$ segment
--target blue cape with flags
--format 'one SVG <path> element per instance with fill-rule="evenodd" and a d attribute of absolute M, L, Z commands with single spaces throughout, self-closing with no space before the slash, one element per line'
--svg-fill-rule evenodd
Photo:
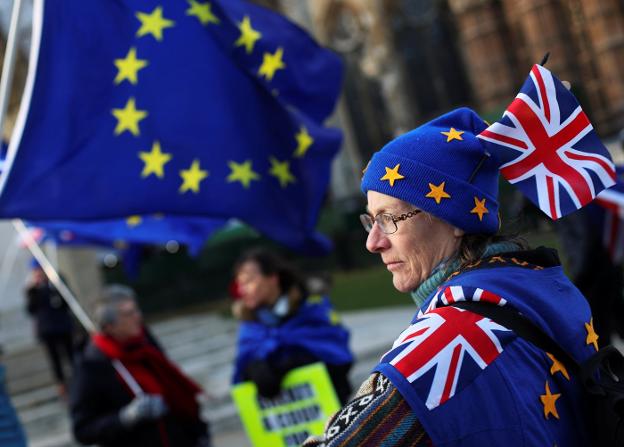
<path fill-rule="evenodd" d="M 482 316 L 443 304 L 461 301 L 481 301 L 496 305 L 512 306 L 531 320 L 580 363 L 598 350 L 588 302 L 563 274 L 561 266 L 545 268 L 527 265 L 516 258 L 500 260 L 493 257 L 493 264 L 457 275 L 433 292 L 407 328 L 375 369 L 390 379 L 409 404 L 435 445 L 454 446 L 584 446 L 591 445 L 587 437 L 578 379 L 560 363 L 508 329 Z"/>
<path fill-rule="evenodd" d="M 243 380 L 243 371 L 250 361 L 257 360 L 265 360 L 274 355 L 285 355 L 289 352 L 295 352 L 304 349 L 316 357 L 321 361 L 328 364 L 345 364 L 353 362 L 353 357 L 348 345 L 349 333 L 342 325 L 336 322 L 330 301 L 327 297 L 311 296 L 303 303 L 294 316 L 288 319 L 280 325 L 271 327 L 255 321 L 243 321 L 240 326 L 238 340 L 238 350 L 235 362 L 235 368 L 233 382 L 238 383 Z"/>

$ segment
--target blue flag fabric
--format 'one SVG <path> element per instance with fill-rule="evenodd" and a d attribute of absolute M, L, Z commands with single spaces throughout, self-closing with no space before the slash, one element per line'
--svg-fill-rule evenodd
<path fill-rule="evenodd" d="M 52 239 L 58 243 L 63 244 L 81 245 L 88 244 L 109 246 L 133 244 L 164 244 L 172 240 L 187 246 L 191 255 L 197 255 L 205 242 L 213 232 L 225 225 L 225 221 L 215 219 L 153 216 L 132 216 L 126 219 L 81 222 L 71 221 L 38 222 L 33 225 L 45 230 L 45 238 Z"/>
<path fill-rule="evenodd" d="M 154 214 L 206 216 L 218 219 L 238 218 L 275 240 L 295 249 L 314 253 L 327 249 L 327 243 L 314 229 L 329 179 L 331 161 L 338 149 L 341 137 L 337 130 L 324 127 L 322 122 L 333 109 L 339 91 L 342 66 L 336 55 L 319 47 L 306 33 L 277 14 L 243 0 L 210 1 L 68 0 L 61 2 L 36 0 L 32 62 L 23 105 L 9 150 L 6 173 L 0 181 L 0 216 L 39 220 L 90 220 Z"/>

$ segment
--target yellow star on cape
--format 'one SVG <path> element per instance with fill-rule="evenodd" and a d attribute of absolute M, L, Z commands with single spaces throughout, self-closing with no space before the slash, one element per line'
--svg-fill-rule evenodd
<path fill-rule="evenodd" d="M 598 350 L 598 342 L 599 337 L 595 331 L 593 327 L 593 318 L 591 318 L 589 323 L 585 323 L 585 327 L 587 331 L 588 334 L 586 340 L 586 345 L 593 344 L 594 347 L 597 352 Z"/>
<path fill-rule="evenodd" d="M 390 184 L 391 187 L 393 187 L 396 180 L 404 179 L 403 175 L 399 174 L 398 170 L 400 166 L 401 165 L 397 163 L 395 167 L 391 169 L 387 167 L 385 167 L 386 172 L 384 176 L 380 178 L 381 181 L 388 180 Z"/>
<path fill-rule="evenodd" d="M 132 47 L 124 59 L 115 59 L 114 63 L 118 70 L 118 72 L 114 80 L 114 84 L 120 84 L 123 80 L 127 80 L 132 84 L 137 84 L 138 80 L 138 71 L 148 65 L 148 61 L 139 59 L 136 58 L 136 48 Z"/>
<path fill-rule="evenodd" d="M 550 369 L 551 376 L 552 375 L 553 375 L 557 372 L 561 372 L 564 377 L 568 380 L 570 380 L 569 374 L 568 374 L 567 370 L 563 364 L 554 357 L 555 356 L 551 354 L 547 352 L 546 351 L 546 355 L 550 358 L 553 363 Z"/>
<path fill-rule="evenodd" d="M 126 220 L 127 225 L 132 228 L 133 227 L 138 226 L 142 221 L 142 219 L 140 215 L 131 215 L 133 216 L 129 216 Z"/>
<path fill-rule="evenodd" d="M 235 46 L 244 46 L 248 54 L 252 53 L 254 45 L 257 40 L 261 38 L 262 34 L 253 28 L 250 21 L 249 17 L 245 16 L 238 26 L 241 34 L 235 43 Z"/>
<path fill-rule="evenodd" d="M 219 24 L 220 22 L 218 18 L 212 13 L 211 8 L 211 4 L 208 2 L 204 3 L 200 3 L 194 0 L 188 0 L 188 2 L 191 6 L 186 12 L 187 15 L 193 16 L 197 17 L 202 25 L 206 25 L 210 23 Z"/>
<path fill-rule="evenodd" d="M 263 61 L 260 67 L 258 72 L 259 76 L 264 76 L 270 82 L 274 76 L 275 72 L 280 69 L 284 69 L 286 66 L 282 59 L 283 53 L 282 47 L 279 47 L 274 54 L 269 53 L 265 52 L 263 56 Z"/>
<path fill-rule="evenodd" d="M 556 401 L 561 395 L 560 393 L 554 394 L 551 393 L 548 382 L 546 382 L 545 388 L 546 394 L 540 395 L 540 399 L 544 407 L 544 415 L 545 419 L 549 419 L 548 418 L 551 413 L 555 418 L 560 419 L 556 407 Z"/>
<path fill-rule="evenodd" d="M 452 127 L 451 127 L 449 131 L 447 132 L 443 131 L 439 132 L 447 137 L 446 143 L 447 141 L 447 143 L 453 140 L 458 140 L 463 141 L 463 138 L 460 136 L 465 132 L 463 131 L 459 131 Z"/>
<path fill-rule="evenodd" d="M 135 99 L 132 96 L 127 102 L 123 109 L 112 109 L 112 114 L 118 121 L 114 131 L 114 135 L 118 135 L 127 130 L 135 136 L 140 135 L 139 126 L 139 122 L 148 115 L 147 111 L 136 109 Z"/>
<path fill-rule="evenodd" d="M 164 178 L 164 165 L 171 160 L 172 156 L 171 154 L 161 152 L 161 147 L 159 141 L 154 141 L 150 152 L 145 152 L 143 151 L 139 152 L 139 157 L 145 164 L 141 174 L 141 177 L 145 178 L 151 174 L 155 174 L 159 178 Z"/>
<path fill-rule="evenodd" d="M 270 157 L 271 167 L 269 173 L 278 179 L 281 187 L 284 188 L 290 183 L 295 183 L 296 179 L 295 178 L 290 171 L 289 162 L 285 161 L 281 162 L 274 158 L 275 157 Z"/>
<path fill-rule="evenodd" d="M 181 170 L 179 173 L 183 180 L 183 182 L 179 189 L 180 194 L 190 190 L 195 193 L 198 193 L 200 188 L 200 182 L 208 176 L 209 172 L 201 169 L 200 167 L 199 160 L 195 159 L 192 163 L 191 167 L 186 170 Z"/>
<path fill-rule="evenodd" d="M 475 206 L 470 212 L 470 213 L 479 215 L 478 216 L 480 221 L 482 221 L 483 215 L 490 212 L 489 211 L 485 205 L 486 199 L 479 200 L 476 196 L 474 199 Z"/>
<path fill-rule="evenodd" d="M 440 204 L 443 198 L 452 198 L 448 193 L 444 191 L 445 183 L 446 182 L 442 182 L 441 184 L 437 186 L 431 183 L 429 183 L 430 192 L 424 197 L 433 198 L 437 204 Z"/>
<path fill-rule="evenodd" d="M 294 152 L 292 156 L 299 158 L 303 157 L 314 142 L 314 140 L 309 134 L 306 128 L 303 125 L 295 136 L 297 143 L 297 147 Z"/>
<path fill-rule="evenodd" d="M 258 173 L 254 172 L 252 169 L 252 164 L 251 160 L 247 160 L 240 164 L 233 161 L 229 161 L 228 165 L 231 171 L 226 180 L 229 182 L 240 181 L 244 188 L 248 188 L 252 180 L 259 180 L 260 177 Z"/>
<path fill-rule="evenodd" d="M 165 18 L 162 16 L 163 11 L 162 7 L 157 7 L 150 13 L 137 12 L 136 16 L 141 23 L 141 26 L 137 32 L 136 36 L 141 37 L 150 33 L 156 40 L 161 41 L 163 37 L 163 29 L 174 26 L 175 22 Z"/>

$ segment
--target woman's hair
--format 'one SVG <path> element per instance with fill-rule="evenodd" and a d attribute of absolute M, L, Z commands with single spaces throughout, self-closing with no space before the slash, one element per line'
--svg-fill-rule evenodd
<path fill-rule="evenodd" d="M 527 242 L 522 238 L 516 235 L 502 234 L 468 234 L 463 236 L 457 254 L 457 258 L 460 263 L 460 269 L 479 260 L 483 255 L 488 245 L 495 243 L 507 242 L 512 243 L 518 246 L 517 250 L 524 250 L 529 248 Z"/>
<path fill-rule="evenodd" d="M 295 286 L 304 296 L 307 295 L 307 289 L 303 280 L 297 271 L 286 263 L 284 259 L 274 252 L 264 248 L 254 248 L 244 253 L 237 261 L 234 268 L 234 274 L 236 275 L 244 263 L 249 262 L 253 262 L 257 264 L 262 275 L 267 276 L 275 274 L 278 278 L 280 290 L 282 294 L 288 293 Z"/>

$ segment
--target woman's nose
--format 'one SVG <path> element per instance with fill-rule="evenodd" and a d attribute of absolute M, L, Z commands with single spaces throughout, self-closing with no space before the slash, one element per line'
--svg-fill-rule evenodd
<path fill-rule="evenodd" d="M 374 253 L 380 252 L 386 249 L 390 246 L 388 235 L 382 232 L 378 224 L 375 223 L 372 228 L 368 235 L 366 243 L 366 247 L 369 252 Z"/>

